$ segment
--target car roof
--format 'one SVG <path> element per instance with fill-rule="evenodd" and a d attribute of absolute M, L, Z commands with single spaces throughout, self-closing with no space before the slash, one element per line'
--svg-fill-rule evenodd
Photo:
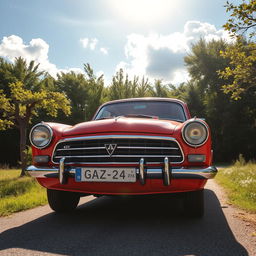
<path fill-rule="evenodd" d="M 143 97 L 139 98 L 130 98 L 115 100 L 104 103 L 101 107 L 105 105 L 111 104 L 114 103 L 128 102 L 133 101 L 163 101 L 174 102 L 182 104 L 183 106 L 186 105 L 185 102 L 182 101 L 174 98 L 170 98 L 154 97 Z"/>

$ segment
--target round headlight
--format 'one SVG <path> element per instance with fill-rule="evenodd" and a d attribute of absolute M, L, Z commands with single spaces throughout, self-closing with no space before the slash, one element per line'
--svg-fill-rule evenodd
<path fill-rule="evenodd" d="M 209 134 L 207 126 L 202 122 L 198 121 L 190 121 L 183 127 L 182 134 L 183 138 L 188 145 L 196 147 L 199 146 L 203 145 L 206 141 L 208 137 Z"/>
<path fill-rule="evenodd" d="M 41 149 L 47 147 L 50 143 L 52 139 L 52 134 L 53 136 L 52 129 L 47 125 L 43 124 L 39 124 L 35 126 L 34 126 L 31 131 L 30 134 L 30 140 L 31 144 L 37 148 Z"/>

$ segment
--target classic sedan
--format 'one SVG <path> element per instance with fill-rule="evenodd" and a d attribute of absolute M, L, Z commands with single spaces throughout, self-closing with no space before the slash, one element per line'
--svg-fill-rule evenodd
<path fill-rule="evenodd" d="M 187 105 L 183 101 L 169 98 L 133 98 L 108 102 L 100 106 L 92 120 L 72 126 L 58 123 L 42 122 L 34 126 L 30 133 L 30 140 L 32 145 L 33 159 L 33 165 L 27 168 L 28 173 L 35 177 L 42 186 L 46 187 L 49 205 L 55 212 L 63 212 L 75 209 L 81 196 L 92 195 L 96 196 L 107 195 L 142 195 L 180 193 L 183 197 L 185 213 L 190 216 L 199 217 L 203 216 L 204 210 L 204 187 L 208 179 L 213 178 L 218 171 L 212 164 L 211 136 L 209 127 L 205 121 L 196 117 L 191 118 Z"/>

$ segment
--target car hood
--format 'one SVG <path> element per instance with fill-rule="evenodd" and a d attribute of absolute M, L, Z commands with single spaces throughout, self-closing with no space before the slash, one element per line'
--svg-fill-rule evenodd
<path fill-rule="evenodd" d="M 112 119 L 98 120 L 81 123 L 71 127 L 64 129 L 62 133 L 63 136 L 71 136 L 87 134 L 104 133 L 113 133 L 117 132 L 124 133 L 122 132 L 133 133 L 148 133 L 169 134 L 173 134 L 176 126 L 181 123 L 174 121 L 153 119 L 137 118 L 130 118 L 122 117 L 120 118 Z"/>

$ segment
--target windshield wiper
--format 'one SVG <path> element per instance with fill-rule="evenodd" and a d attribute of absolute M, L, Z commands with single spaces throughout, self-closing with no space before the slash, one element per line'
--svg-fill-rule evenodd
<path fill-rule="evenodd" d="M 123 117 L 127 117 L 142 118 L 147 118 L 156 119 L 160 119 L 156 116 L 147 115 L 141 114 L 125 114 L 127 115 L 123 115 Z"/>
<path fill-rule="evenodd" d="M 175 119 L 170 119 L 173 121 L 182 122 L 183 124 L 184 120 L 176 119 Z"/>
<path fill-rule="evenodd" d="M 115 117 L 102 117 L 94 120 L 102 120 L 109 119 L 113 119 Z"/>
<path fill-rule="evenodd" d="M 166 120 L 179 122 L 183 123 L 185 121 L 183 120 L 171 118 L 161 118 L 161 120 Z"/>

